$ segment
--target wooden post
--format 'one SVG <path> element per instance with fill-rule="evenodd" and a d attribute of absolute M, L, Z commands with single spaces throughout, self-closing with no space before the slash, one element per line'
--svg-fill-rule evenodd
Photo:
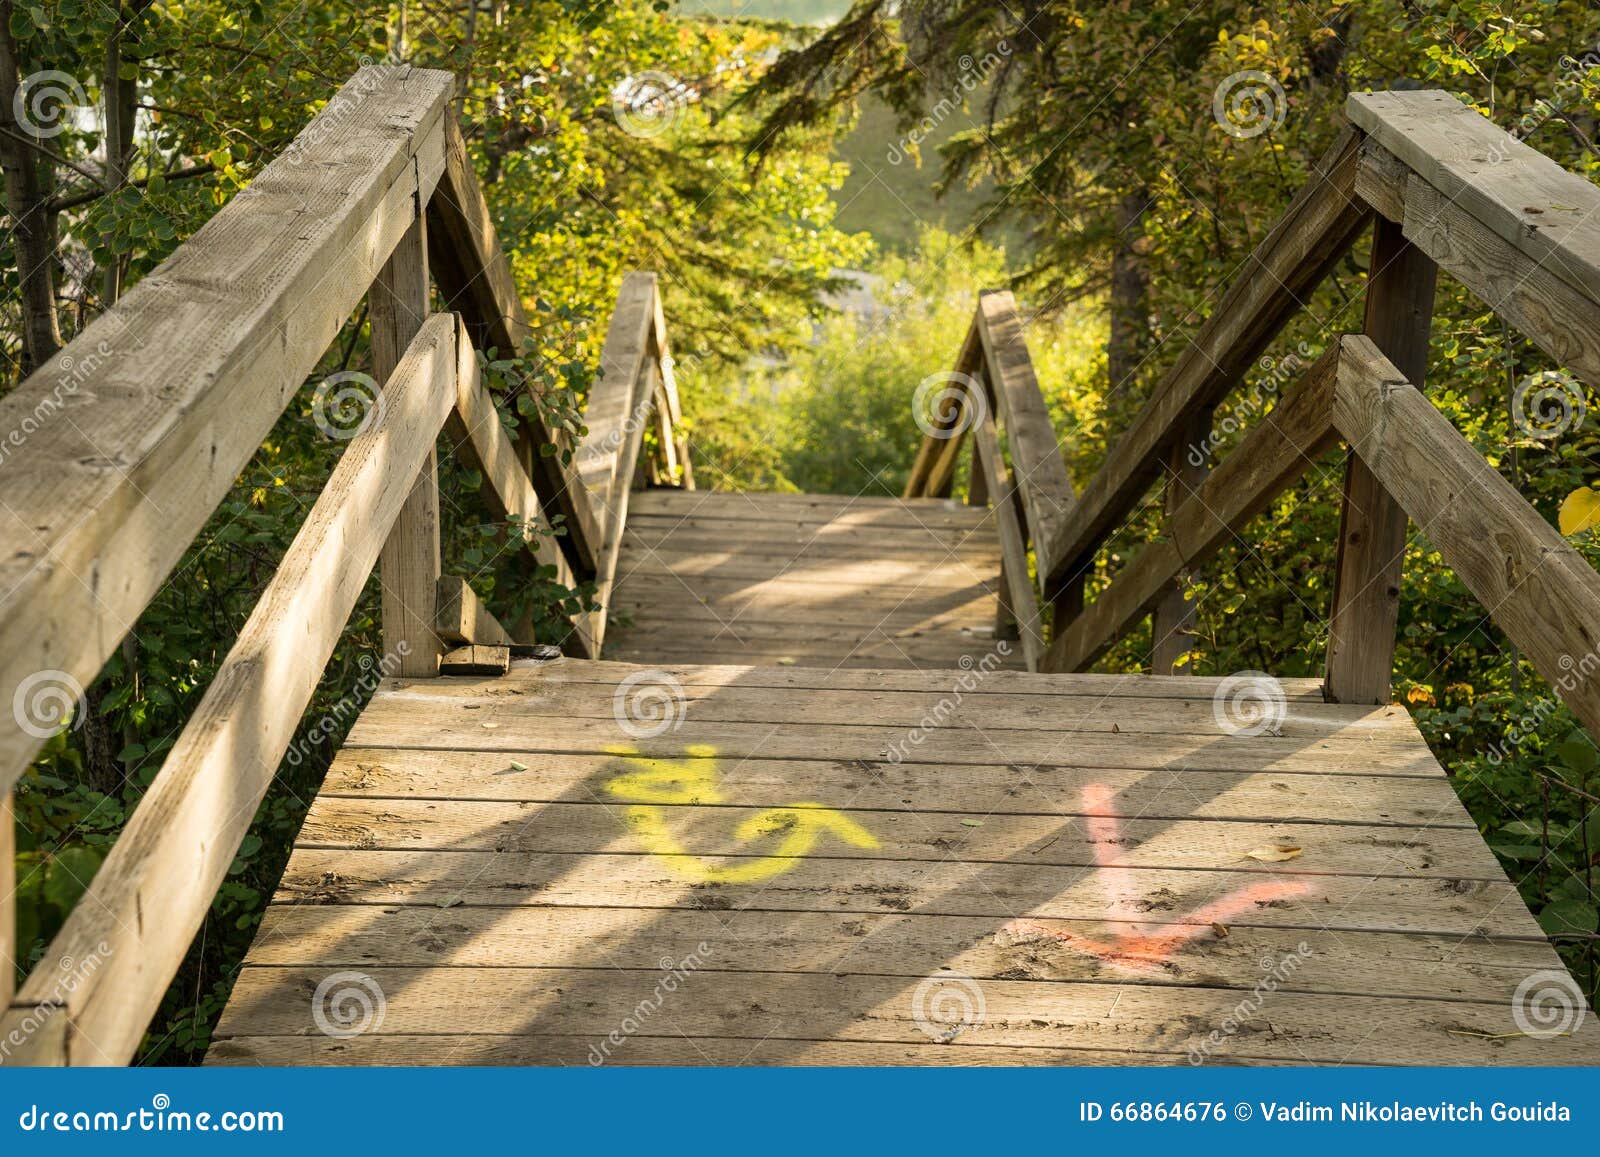
<path fill-rule="evenodd" d="M 437 581 L 441 573 L 437 455 L 430 451 L 380 556 L 384 652 L 399 662 L 395 673 L 411 677 L 435 677 L 442 648 L 434 629 Z M 419 215 L 393 251 L 369 290 L 373 377 L 381 384 L 387 380 L 428 315 L 429 291 L 425 218 Z"/>
<path fill-rule="evenodd" d="M 15 980 L 21 946 L 17 943 L 15 911 L 15 825 L 11 794 L 0 795 L 0 1009 L 8 1005 L 15 990 Z"/>
<path fill-rule="evenodd" d="M 1179 665 L 1179 661 L 1193 646 L 1196 604 L 1185 597 L 1188 576 L 1184 573 L 1176 577 L 1152 612 L 1152 637 L 1151 672 L 1156 675 L 1193 674 L 1193 663 Z M 1206 452 L 1212 431 L 1212 412 L 1208 409 L 1186 426 L 1184 435 L 1175 442 L 1168 455 L 1168 478 L 1165 489 L 1164 516 L 1168 523 L 1175 512 L 1204 482 L 1209 470 L 1209 456 Z"/>
<path fill-rule="evenodd" d="M 1326 673 L 1326 695 L 1333 702 L 1385 703 L 1389 701 L 1401 579 L 1408 525 L 1407 515 L 1353 451 L 1347 461 Z M 1375 220 L 1364 320 L 1365 333 L 1410 383 L 1421 390 L 1426 374 L 1437 265 L 1403 237 L 1401 225 L 1380 217 Z"/>

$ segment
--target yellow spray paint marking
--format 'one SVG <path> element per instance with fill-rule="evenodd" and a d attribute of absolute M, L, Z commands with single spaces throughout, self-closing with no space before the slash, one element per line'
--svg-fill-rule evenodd
<path fill-rule="evenodd" d="M 641 801 L 628 809 L 627 823 L 648 852 L 662 859 L 675 874 L 697 882 L 738 884 L 760 882 L 795 869 L 818 841 L 829 835 L 858 848 L 877 848 L 880 844 L 870 832 L 837 810 L 809 801 L 760 811 L 742 821 L 733 832 L 734 839 L 742 845 L 773 836 L 782 836 L 777 848 L 764 857 L 728 866 L 712 865 L 686 850 L 669 828 L 663 808 L 649 805 L 722 803 L 723 799 L 710 758 L 715 749 L 697 745 L 686 750 L 694 759 L 678 761 L 646 758 L 626 748 L 612 752 L 644 764 L 644 770 L 622 774 L 605 784 L 605 791 L 620 798 Z"/>

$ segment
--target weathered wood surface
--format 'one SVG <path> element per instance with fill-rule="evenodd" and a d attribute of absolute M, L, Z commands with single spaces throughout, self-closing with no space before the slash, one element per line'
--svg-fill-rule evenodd
<path fill-rule="evenodd" d="M 25 443 L 8 449 L 0 479 L 0 540 L 8 545 L 0 566 L 0 686 L 8 693 L 36 671 L 62 671 L 84 686 L 92 680 L 224 495 L 349 316 L 445 168 L 443 116 L 454 83 L 449 73 L 400 67 L 363 67 L 297 139 L 301 142 L 266 167 L 243 192 L 41 369 L 0 402 L 0 430 L 25 433 Z M 0 714 L 0 790 L 11 785 L 42 741 Z"/>
<path fill-rule="evenodd" d="M 972 470 L 983 477 L 983 484 L 994 505 L 991 511 L 1000 542 L 1002 558 L 1002 582 L 1005 590 L 1004 611 L 1016 626 L 1025 664 L 1029 670 L 1037 670 L 1044 643 L 1039 603 L 1030 575 L 1027 544 L 1016 508 L 1016 484 L 1003 459 L 993 413 L 986 413 L 973 430 L 975 456 Z"/>
<path fill-rule="evenodd" d="M 1151 613 L 1152 646 L 1150 660 L 1150 673 L 1158 675 L 1192 674 L 1193 664 L 1185 660 L 1193 645 L 1198 606 L 1189 595 L 1188 568 L 1174 575 Z M 1213 427 L 1211 411 L 1203 411 L 1194 417 L 1184 437 L 1173 444 L 1168 453 L 1163 500 L 1164 514 L 1169 521 L 1189 498 L 1198 493 L 1210 469 L 1209 449 Z"/>
<path fill-rule="evenodd" d="M 969 407 L 954 391 L 946 395 L 938 411 L 927 416 L 934 425 L 934 432 L 924 434 L 901 498 L 945 498 L 949 496 L 958 459 L 971 420 L 963 417 Z M 959 383 L 963 377 L 972 378 L 982 371 L 983 349 L 980 328 L 975 324 L 970 326 L 950 374 L 951 384 Z"/>
<path fill-rule="evenodd" d="M 365 431 L 353 438 L 205 695 L 81 901 L 51 945 L 47 959 L 96 960 L 51 1019 L 58 1033 L 34 1035 L 8 1059 L 12 1064 L 124 1064 L 132 1057 L 234 857 L 408 494 L 454 400 L 456 376 L 471 353 L 453 315 L 437 315 L 424 324 L 384 389 L 385 404 Z M 43 968 L 30 975 L 0 1023 L 0 1037 L 7 1036 L 32 1011 L 64 996 L 55 969 Z"/>
<path fill-rule="evenodd" d="M 423 462 L 379 557 L 384 654 L 392 657 L 400 675 L 425 678 L 436 674 L 443 645 L 434 630 L 437 589 L 442 563 L 437 454 L 431 451 Z M 373 379 L 387 382 L 427 318 L 431 286 L 427 261 L 426 222 L 420 213 L 373 281 L 368 294 Z"/>
<path fill-rule="evenodd" d="M 1338 702 L 1382 703 L 1389 700 L 1408 524 L 1407 515 L 1357 453 L 1347 454 L 1326 663 L 1328 696 Z M 1404 238 L 1402 226 L 1381 217 L 1375 224 L 1365 300 L 1364 331 L 1374 345 L 1419 389 L 1427 372 L 1437 268 L 1431 258 Z"/>
<path fill-rule="evenodd" d="M 479 644 L 508 646 L 513 641 L 472 589 L 465 579 L 452 575 L 440 577 L 437 584 L 436 632 L 442 640 L 453 645 Z"/>
<path fill-rule="evenodd" d="M 973 1063 L 1172 1063 L 1203 1047 L 1225 1063 L 1585 1063 L 1600 1059 L 1600 1029 L 1542 1041 L 1518 1032 L 1512 996 L 1525 976 L 1560 965 L 1402 710 L 1320 703 L 1309 680 L 1284 686 L 1285 735 L 1231 736 L 1210 708 L 1220 680 L 989 673 L 894 763 L 883 759 L 879 735 L 917 730 L 955 674 L 683 667 L 655 672 L 680 723 L 647 740 L 625 730 L 616 704 L 649 668 L 566 659 L 515 665 L 505 678 L 386 683 L 363 715 L 316 802 L 214 1038 L 210 1063 L 944 1063 L 933 1047 Z M 1059 764 L 1039 764 L 1022 736 L 1076 737 L 1099 701 L 1140 731 L 1111 731 L 1143 768 L 1096 766 L 1070 741 Z M 340 971 L 383 999 L 384 1016 L 346 1040 L 323 1035 L 312 1013 L 318 987 Z M 1211 1037 L 1267 975 L 1276 977 L 1269 1018 Z M 966 1022 L 930 1017 L 931 998 L 950 986 Z M 1200 771 L 1172 753 L 1186 747 L 1227 752 Z M 1301 853 L 1278 863 L 1246 856 L 1257 847 L 1296 847 Z M 754 721 L 743 739 L 718 735 L 722 716 Z M 1302 751 L 1294 772 L 1276 767 L 1286 746 Z"/>
<path fill-rule="evenodd" d="M 446 112 L 444 125 L 445 167 L 432 198 L 426 200 L 433 273 L 445 308 L 461 313 L 478 350 L 496 349 L 502 356 L 521 352 L 531 328 L 507 258 L 501 247 L 464 140 L 452 113 Z M 540 500 L 552 513 L 562 515 L 568 530 L 560 544 L 576 572 L 585 577 L 593 576 L 600 542 L 600 526 L 588 494 L 562 453 L 571 448 L 571 438 L 535 414 L 517 416 L 516 458 Z M 546 456 L 538 447 L 552 444 L 561 452 Z"/>
<path fill-rule="evenodd" d="M 1364 131 L 1440 193 L 1509 245 L 1592 301 L 1600 302 L 1600 189 L 1583 177 L 1570 172 L 1448 93 L 1436 89 L 1351 94 L 1345 105 L 1350 122 Z"/>
<path fill-rule="evenodd" d="M 1222 297 L 1085 490 L 1054 540 L 1040 547 L 1046 594 L 1052 594 L 1088 566 L 1098 546 L 1137 502 L 1161 469 L 1162 453 L 1194 415 L 1219 402 L 1253 364 L 1279 330 L 1308 300 L 1330 267 L 1348 250 L 1370 213 L 1353 195 L 1359 150 L 1357 134 L 1347 131 L 1318 163 L 1315 172 L 1268 235 L 1234 274 Z"/>
<path fill-rule="evenodd" d="M 606 649 L 608 657 L 658 663 L 714 661 L 882 667 L 953 668 L 985 661 L 1020 665 L 1022 648 L 1009 642 L 999 654 L 993 628 L 1001 559 L 995 512 L 944 501 L 648 490 L 632 494 L 610 603 L 630 621 L 614 630 Z"/>
<path fill-rule="evenodd" d="M 1344 337 L 1335 410 L 1336 423 L 1357 453 L 1449 565 L 1588 729 L 1600 732 L 1600 682 L 1592 676 L 1600 666 L 1600 575 L 1450 424 L 1365 337 Z"/>
<path fill-rule="evenodd" d="M 11 793 L 0 794 L 0 1009 L 8 1005 L 14 991 L 18 951 L 16 924 L 15 879 L 16 827 Z"/>
<path fill-rule="evenodd" d="M 1137 619 L 1154 608 L 1178 575 L 1208 558 L 1313 464 L 1333 440 L 1332 409 L 1339 349 L 1328 351 L 1217 467 L 1209 473 L 1196 492 L 1181 502 L 1168 519 L 1165 538 L 1145 545 L 1106 590 L 1054 637 L 1041 665 L 1047 671 L 1072 671 L 1087 667 Z"/>
<path fill-rule="evenodd" d="M 569 523 L 564 525 L 565 535 L 546 533 L 552 529 L 529 477 L 518 461 L 517 451 L 503 427 L 498 410 L 483 385 L 476 362 L 459 382 L 455 409 L 447 422 L 446 433 L 455 453 L 482 472 L 486 485 L 481 494 L 494 516 L 520 523 L 527 535 L 524 548 L 539 567 L 547 568 L 550 579 L 569 588 L 576 588 L 580 583 L 557 541 L 574 533 Z M 579 657 L 595 657 L 599 652 L 587 630 L 587 616 L 576 616 L 566 637 L 551 641 Z"/>

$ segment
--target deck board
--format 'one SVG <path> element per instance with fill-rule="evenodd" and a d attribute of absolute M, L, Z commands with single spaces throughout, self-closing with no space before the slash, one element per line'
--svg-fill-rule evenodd
<path fill-rule="evenodd" d="M 773 664 L 822 667 L 942 669 L 977 662 L 1021 667 L 1020 644 L 997 644 L 994 628 L 1000 579 L 1000 546 L 993 512 L 945 500 L 653 490 L 632 495 L 610 607 L 621 617 L 608 633 L 605 657 L 620 660 Z"/>
<path fill-rule="evenodd" d="M 210 1064 L 1183 1064 L 1200 1048 L 1213 1064 L 1563 1064 L 1600 1062 L 1600 1028 L 1542 1040 L 1519 1031 L 1513 1011 L 1519 984 L 1561 965 L 1403 710 L 1323 704 L 1308 681 L 1284 683 L 1282 733 L 1229 735 L 1212 702 L 1219 680 L 792 667 L 664 666 L 565 659 L 517 662 L 505 677 L 385 681 L 352 731 L 311 811 L 214 1038 Z M 350 1038 L 320 1032 L 313 1009 L 319 985 L 350 986 L 352 974 L 382 996 L 382 1018 Z M 615 705 L 642 676 L 666 681 L 675 718 L 653 738 L 627 734 Z M 1268 847 L 1300 847 L 1295 859 L 1266 863 L 1247 854 Z M 901 762 L 883 752 L 917 728 L 923 734 Z"/>

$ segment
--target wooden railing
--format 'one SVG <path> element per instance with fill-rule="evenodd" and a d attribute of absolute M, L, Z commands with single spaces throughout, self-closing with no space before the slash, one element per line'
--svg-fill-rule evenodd
<path fill-rule="evenodd" d="M 1592 385 L 1600 381 L 1600 189 L 1555 164 L 1445 93 L 1422 91 L 1353 95 L 1346 106 L 1351 125 L 1319 162 L 1314 175 L 1247 261 L 1081 495 L 1048 483 L 1051 525 L 1031 537 L 1053 622 L 1039 668 L 1064 672 L 1085 669 L 1146 615 L 1154 616 L 1152 670 L 1169 674 L 1190 643 L 1183 580 L 1340 440 L 1349 445 L 1324 689 L 1335 702 L 1388 702 L 1407 525 L 1413 521 L 1588 729 L 1600 729 L 1600 576 L 1445 420 L 1422 394 L 1437 271 L 1442 267 L 1552 357 Z M 1210 411 L 1231 392 L 1371 220 L 1374 229 L 1362 333 L 1334 342 L 1213 469 Z M 1086 606 L 1081 587 L 1103 545 L 1159 478 L 1164 480 L 1161 528 Z M 923 440 L 907 496 L 948 495 L 960 439 L 943 436 L 971 422 L 958 403 L 941 414 L 943 428 Z M 1060 454 L 1042 455 L 1042 430 L 1024 430 L 1008 418 L 1008 430 L 1023 509 L 1041 498 L 1018 451 L 1019 437 L 1030 441 L 1026 459 L 1052 458 L 1043 477 L 1055 477 Z M 957 368 L 981 364 L 974 337 L 969 336 Z M 1301 370 L 1293 354 L 1279 366 Z M 980 305 L 977 334 L 990 310 Z M 1007 584 L 1014 605 L 1023 592 Z"/>
<path fill-rule="evenodd" d="M 29 431 L 0 467 L 0 517 L 11 552 L 0 564 L 0 668 L 7 693 L 40 672 L 86 687 L 212 513 L 363 297 L 368 296 L 373 375 L 383 386 L 215 678 L 103 865 L 33 974 L 10 994 L 14 942 L 8 792 L 44 739 L 15 715 L 0 716 L 0 964 L 5 974 L 0 1061 L 33 1064 L 121 1064 L 132 1057 L 240 845 L 375 564 L 381 574 L 386 671 L 421 679 L 455 671 L 506 670 L 515 640 L 461 579 L 442 575 L 436 445 L 442 430 L 451 451 L 481 471 L 490 507 L 522 526 L 542 526 L 559 513 L 564 534 L 527 536 L 525 549 L 562 584 L 609 586 L 645 424 L 654 424 L 659 445 L 651 480 L 664 485 L 689 480 L 655 278 L 629 275 L 588 412 L 599 431 L 578 448 L 534 416 L 509 433 L 478 371 L 480 350 L 516 350 L 530 329 L 449 106 L 455 82 L 449 73 L 382 66 L 362 69 L 277 160 L 181 248 L 0 404 L 0 428 Z M 603 607 L 575 617 L 560 646 L 597 657 L 606 618 Z M 68 984 L 56 962 L 76 962 Z"/>
<path fill-rule="evenodd" d="M 904 491 L 904 497 L 949 497 L 966 434 L 973 434 L 968 501 L 975 505 L 993 504 L 1001 543 L 1002 567 L 998 633 L 1020 636 L 1028 669 L 1037 671 L 1044 644 L 1038 601 L 1028 559 L 1029 545 L 1050 541 L 1074 505 L 1073 489 L 1052 432 L 1052 424 L 1032 364 L 1013 297 L 1009 292 L 982 293 L 974 319 L 952 372 L 939 376 L 938 411 L 927 416 L 934 427 L 925 437 Z M 997 416 L 1003 424 L 1016 472 L 1006 462 L 999 440 Z"/>

